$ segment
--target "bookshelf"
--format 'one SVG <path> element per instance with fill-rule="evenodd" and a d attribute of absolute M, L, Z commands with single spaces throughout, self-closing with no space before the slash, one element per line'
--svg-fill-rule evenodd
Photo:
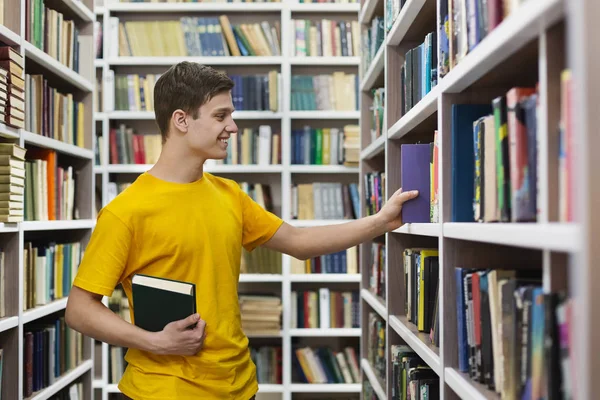
<path fill-rule="evenodd" d="M 347 220 L 292 220 L 292 186 L 296 183 L 329 182 L 358 183 L 359 166 L 293 164 L 291 151 L 292 131 L 301 130 L 306 124 L 315 129 L 342 128 L 347 125 L 358 125 L 360 114 L 358 107 L 354 110 L 343 109 L 330 111 L 291 109 L 292 76 L 327 74 L 342 70 L 345 74 L 358 74 L 360 56 L 296 56 L 290 42 L 294 33 L 289 29 L 294 19 L 316 21 L 327 19 L 337 21 L 358 21 L 359 3 L 302 3 L 287 0 L 280 2 L 256 3 L 143 3 L 105 2 L 95 8 L 96 21 L 102 21 L 102 57 L 94 61 L 97 79 L 101 80 L 99 101 L 103 106 L 94 113 L 95 128 L 94 135 L 103 137 L 103 155 L 100 163 L 94 166 L 97 210 L 109 200 L 109 181 L 131 182 L 141 173 L 151 168 L 152 164 L 112 164 L 108 155 L 110 129 L 123 124 L 134 127 L 139 133 L 159 133 L 154 126 L 154 112 L 121 110 L 116 107 L 115 77 L 120 74 L 157 74 L 180 61 L 187 60 L 207 64 L 232 74 L 242 74 L 241 66 L 250 73 L 262 74 L 275 69 L 278 73 L 278 106 L 276 111 L 237 110 L 233 116 L 241 133 L 245 127 L 271 126 L 281 137 L 281 163 L 265 165 L 220 164 L 207 161 L 205 171 L 241 182 L 270 184 L 275 211 L 286 221 L 300 227 L 316 226 L 333 223 L 343 223 Z M 358 399 L 360 395 L 360 384 L 300 384 L 295 377 L 292 354 L 296 346 L 319 347 L 321 342 L 338 351 L 349 345 L 359 350 L 360 328 L 291 328 L 291 304 L 293 291 L 317 290 L 322 287 L 335 291 L 359 291 L 360 274 L 334 273 L 299 274 L 292 271 L 292 259 L 281 255 L 281 273 L 241 273 L 239 281 L 240 294 L 250 291 L 274 293 L 281 297 L 282 304 L 281 329 L 279 334 L 248 334 L 251 346 L 281 346 L 282 384 L 259 383 L 259 399 L 306 399 L 321 396 Z M 119 56 L 108 21 L 115 17 L 124 20 L 177 19 L 181 17 L 217 17 L 226 14 L 232 23 L 267 21 L 280 24 L 280 55 L 256 56 Z M 117 385 L 110 378 L 110 351 L 108 345 L 96 343 L 95 354 L 94 399 L 110 400 L 119 392 Z"/>
<path fill-rule="evenodd" d="M 3 350 L 1 397 L 9 399 L 49 399 L 75 388 L 89 398 L 92 392 L 93 363 L 92 359 L 93 339 L 86 338 L 71 347 L 81 352 L 63 369 L 55 370 L 55 377 L 44 382 L 33 382 L 34 391 L 28 396 L 28 349 L 36 350 L 38 346 L 28 344 L 27 334 L 37 335 L 37 326 L 47 330 L 40 337 L 53 337 L 50 331 L 64 314 L 69 294 L 46 302 L 39 297 L 33 307 L 28 307 L 26 298 L 31 289 L 25 252 L 29 243 L 39 246 L 48 246 L 52 243 L 79 243 L 83 250 L 94 226 L 93 214 L 94 199 L 92 195 L 94 154 L 93 145 L 93 34 L 94 8 L 92 0 L 57 0 L 45 5 L 63 15 L 65 21 L 73 21 L 72 25 L 78 32 L 79 54 L 70 68 L 68 61 L 61 61 L 39 47 L 30 38 L 29 18 L 26 14 L 30 1 L 6 0 L 1 5 L 3 17 L 0 21 L 0 46 L 11 46 L 22 59 L 24 72 L 20 77 L 25 80 L 25 119 L 23 127 L 12 126 L 0 121 L 0 142 L 16 144 L 27 149 L 29 154 L 39 151 L 54 151 L 59 166 L 72 168 L 75 183 L 74 200 L 77 213 L 63 216 L 60 220 L 47 220 L 27 218 L 21 222 L 0 224 L 0 246 L 4 255 L 3 276 L 6 290 L 2 294 L 6 308 L 5 317 L 0 318 L 0 346 Z M 41 110 L 33 110 L 28 102 L 32 89 L 25 76 L 42 75 L 48 86 L 65 95 L 72 95 L 73 101 L 81 103 L 80 126 L 73 126 L 73 137 L 62 141 L 54 130 L 45 135 L 40 134 L 33 123 L 33 117 L 39 118 Z M 60 342 L 62 354 L 69 342 Z M 70 44 L 62 42 L 63 49 L 69 48 Z M 81 134 L 76 141 L 74 137 L 77 131 Z M 32 369 L 40 368 L 33 362 Z"/>
<path fill-rule="evenodd" d="M 513 382 L 509 372 L 498 371 L 496 347 L 506 366 L 515 359 L 506 355 L 506 346 L 484 337 L 495 325 L 484 321 L 485 308 L 482 297 L 501 287 L 491 283 L 504 269 L 515 270 L 521 280 L 528 273 L 536 276 L 534 287 L 540 290 L 536 301 L 552 299 L 550 294 L 565 293 L 572 308 L 568 322 L 549 322 L 547 315 L 534 323 L 568 330 L 568 363 L 577 366 L 577 380 L 570 379 L 574 398 L 590 398 L 599 389 L 596 377 L 597 327 L 589 322 L 598 317 L 598 305 L 593 294 L 597 289 L 598 235 L 598 213 L 591 204 L 598 203 L 598 167 L 591 149 L 599 140 L 593 129 L 600 117 L 592 105 L 597 103 L 599 81 L 593 74 L 600 62 L 593 52 L 591 36 L 599 34 L 595 21 L 600 14 L 600 7 L 596 1 L 532 0 L 512 3 L 514 8 L 492 29 L 473 30 L 469 24 L 482 22 L 476 12 L 461 25 L 461 14 L 453 20 L 466 33 L 451 44 L 456 52 L 464 39 L 466 49 L 456 64 L 444 71 L 440 62 L 449 49 L 443 45 L 441 27 L 448 4 L 462 6 L 463 0 L 408 0 L 404 1 L 368 0 L 361 3 L 360 18 L 363 32 L 370 29 L 373 18 L 382 17 L 385 25 L 383 43 L 370 64 L 361 61 L 361 142 L 360 183 L 371 172 L 385 172 L 384 199 L 409 182 L 412 171 L 402 167 L 403 145 L 434 142 L 434 130 L 438 136 L 438 189 L 438 220 L 406 223 L 398 229 L 361 246 L 361 358 L 364 398 L 392 399 L 394 372 L 392 349 L 399 345 L 408 346 L 431 370 L 441 397 L 448 399 L 500 399 L 508 381 Z M 459 200 L 468 185 L 476 192 L 478 184 L 459 180 L 453 174 L 461 144 L 473 153 L 477 132 L 471 123 L 480 118 L 467 118 L 463 130 L 457 127 L 461 116 L 455 104 L 483 104 L 492 106 L 492 101 L 515 87 L 533 87 L 537 86 L 535 141 L 537 184 L 533 186 L 537 205 L 534 222 L 518 222 L 510 215 L 502 222 L 467 222 L 457 217 L 456 209 L 467 206 L 473 210 L 473 194 L 465 205 Z M 434 346 L 429 331 L 421 331 L 407 316 L 405 300 L 410 298 L 405 249 L 433 248 L 439 252 L 437 306 L 439 338 Z M 437 84 L 424 92 L 406 109 L 403 71 L 408 52 L 423 43 L 429 31 L 438 37 L 433 49 L 436 59 Z M 370 314 L 379 319 L 384 327 L 383 375 L 378 375 L 369 358 L 369 346 L 377 344 L 371 337 Z M 385 299 L 372 293 L 372 269 L 374 261 L 370 254 L 374 242 L 385 246 L 384 279 Z M 491 360 L 492 380 L 501 387 L 495 390 L 480 380 L 480 360 L 464 358 L 466 370 L 461 371 L 462 356 L 470 350 L 493 346 L 492 356 L 482 356 L 484 361 Z M 564 371 L 550 371 L 556 364 L 548 353 L 560 345 L 557 337 L 545 332 L 536 338 L 552 344 L 537 371 L 551 382 L 565 382 Z M 380 137 L 371 134 L 372 88 L 385 87 L 385 106 Z M 559 151 L 577 155 L 565 167 L 570 180 L 566 190 L 561 185 Z M 516 307 L 503 303 L 512 293 L 507 291 L 496 318 L 509 317 L 508 327 L 514 328 Z M 565 92 L 562 70 L 570 68 L 572 90 L 568 104 L 568 116 L 563 111 Z M 561 218 L 562 201 L 573 209 L 571 218 Z M 361 189 L 361 205 L 363 213 L 368 209 L 364 185 Z M 561 312 L 544 303 L 543 311 L 558 317 Z M 565 150 L 561 150 L 561 130 L 567 134 Z M 514 279 L 509 277 L 501 283 L 510 289 Z M 460 133 L 471 139 L 456 145 Z M 464 347 L 458 327 L 465 327 Z M 514 142 L 510 142 L 508 154 L 514 157 Z M 558 392 L 543 383 L 538 389 Z M 500 331 L 505 341 L 514 340 Z M 464 293 L 466 305 L 458 301 Z M 475 160 L 468 168 L 478 168 Z M 513 128 L 508 124 L 509 139 Z M 569 118 L 570 127 L 562 119 Z"/>

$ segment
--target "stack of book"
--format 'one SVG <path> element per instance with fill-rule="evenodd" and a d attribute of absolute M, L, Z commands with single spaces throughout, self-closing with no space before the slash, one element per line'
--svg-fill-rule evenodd
<path fill-rule="evenodd" d="M 7 45 L 0 48 L 0 120 L 11 126 L 18 128 L 24 128 L 24 122 L 25 118 L 24 109 L 25 109 L 24 82 L 23 74 L 24 72 L 24 59 L 17 51 Z"/>
<path fill-rule="evenodd" d="M 259 295 L 240 295 L 239 299 L 242 323 L 242 327 L 246 335 L 279 335 L 281 328 L 281 316 L 282 308 L 281 299 L 275 296 Z"/>
<path fill-rule="evenodd" d="M 25 157 L 26 149 L 11 143 L 0 143 L 0 222 L 18 222 L 23 221 L 24 197 L 25 169 Z"/>

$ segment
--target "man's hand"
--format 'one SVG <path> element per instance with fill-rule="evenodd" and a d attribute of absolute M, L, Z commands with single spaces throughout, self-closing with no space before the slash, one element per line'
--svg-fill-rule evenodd
<path fill-rule="evenodd" d="M 386 232 L 392 231 L 398 228 L 402 225 L 401 212 L 402 207 L 405 202 L 418 196 L 418 191 L 416 190 L 406 192 L 402 192 L 402 188 L 400 188 L 390 197 L 382 208 L 376 215 L 380 222 Z"/>
<path fill-rule="evenodd" d="M 174 321 L 166 325 L 162 331 L 156 333 L 154 342 L 156 347 L 152 352 L 163 355 L 196 355 L 202 347 L 205 337 L 205 330 L 206 322 L 200 318 L 199 314 L 193 314 L 188 317 L 178 321 Z"/>

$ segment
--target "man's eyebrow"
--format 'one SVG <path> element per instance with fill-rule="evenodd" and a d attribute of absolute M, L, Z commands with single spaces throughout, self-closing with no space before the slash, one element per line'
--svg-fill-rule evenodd
<path fill-rule="evenodd" d="M 225 112 L 228 112 L 233 113 L 235 110 L 233 108 L 227 107 L 221 107 L 219 108 L 215 109 L 214 108 L 213 113 Z"/>

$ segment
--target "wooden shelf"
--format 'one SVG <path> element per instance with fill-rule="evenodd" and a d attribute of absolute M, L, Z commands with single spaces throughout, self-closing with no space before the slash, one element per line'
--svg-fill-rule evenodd
<path fill-rule="evenodd" d="M 387 134 L 389 139 L 401 139 L 428 118 L 432 116 L 437 111 L 438 105 L 438 99 L 440 95 L 440 86 L 436 85 L 435 87 L 401 118 L 388 129 Z"/>
<path fill-rule="evenodd" d="M 461 399 L 482 400 L 500 400 L 500 396 L 483 385 L 472 381 L 467 374 L 461 373 L 454 369 L 446 367 L 444 373 L 445 377 L 445 381 L 448 385 Z"/>
<path fill-rule="evenodd" d="M 196 3 L 110 3 L 107 7 L 110 12 L 123 12 L 143 14 L 144 13 L 172 13 L 195 12 L 207 12 L 230 13 L 236 12 L 245 13 L 268 12 L 276 12 L 281 11 L 283 7 L 283 3 L 246 3 L 242 2 L 238 3 L 202 2 Z"/>
<path fill-rule="evenodd" d="M 15 233 L 19 231 L 19 227 L 18 223 L 0 223 L 0 234 L 5 233 Z"/>
<path fill-rule="evenodd" d="M 118 387 L 118 384 L 107 384 L 105 388 L 106 392 L 109 393 L 121 393 L 121 392 Z"/>
<path fill-rule="evenodd" d="M 279 384 L 260 384 L 259 382 L 259 386 L 258 393 L 281 393 L 285 390 L 284 389 L 283 385 Z"/>
<path fill-rule="evenodd" d="M 90 81 L 71 69 L 64 65 L 29 42 L 23 41 L 22 45 L 25 51 L 25 57 L 33 60 L 45 69 L 59 77 L 81 91 L 87 92 L 91 92 L 94 90 L 94 86 Z"/>
<path fill-rule="evenodd" d="M 326 57 L 308 56 L 306 57 L 293 57 L 289 58 L 290 63 L 293 67 L 295 65 L 316 66 L 358 66 L 360 63 L 360 57 Z M 326 5 L 324 4 L 320 4 L 319 6 Z"/>
<path fill-rule="evenodd" d="M 0 24 L 0 41 L 4 43 L 12 46 L 16 46 L 21 44 L 21 40 L 20 36 L 5 26 Z"/>
<path fill-rule="evenodd" d="M 365 148 L 361 151 L 360 156 L 361 160 L 366 160 L 371 159 L 379 155 L 384 152 L 385 146 L 386 136 L 382 134 Z"/>
<path fill-rule="evenodd" d="M 132 111 L 112 111 L 107 113 L 109 119 L 114 120 L 155 120 L 155 113 L 153 112 L 142 111 L 138 112 Z M 235 111 L 232 115 L 234 119 L 242 120 L 246 119 L 253 120 L 281 119 L 284 116 L 280 113 L 267 111 Z"/>
<path fill-rule="evenodd" d="M 577 252 L 581 245 L 581 235 L 575 224 L 549 223 L 545 224 L 529 223 L 443 223 L 443 237 L 481 242 L 498 244 L 518 247 L 567 252 Z"/>
<path fill-rule="evenodd" d="M 94 158 L 94 154 L 93 150 L 84 148 L 71 144 L 66 143 L 61 141 L 23 130 L 21 130 L 21 134 L 23 137 L 25 143 L 57 151 L 64 154 L 79 158 L 90 159 L 90 160 Z"/>
<path fill-rule="evenodd" d="M 288 220 L 287 222 L 291 225 L 298 227 L 306 227 L 321 226 L 339 224 L 347 223 L 353 220 Z"/>
<path fill-rule="evenodd" d="M 413 23 L 424 5 L 428 2 L 432 3 L 434 8 L 436 1 L 434 0 L 408 0 L 401 9 L 386 37 L 386 42 L 388 46 L 397 46 L 401 43 L 405 36 L 412 26 Z"/>
<path fill-rule="evenodd" d="M 19 322 L 19 318 L 16 316 L 10 316 L 12 317 L 8 317 L 0 318 L 0 333 L 14 328 L 18 326 Z"/>
<path fill-rule="evenodd" d="M 302 174 L 358 174 L 358 167 L 348 167 L 341 165 L 291 165 L 289 169 L 291 173 Z"/>
<path fill-rule="evenodd" d="M 390 315 L 388 321 L 391 328 L 403 339 L 405 343 L 413 349 L 419 356 L 425 362 L 441 377 L 442 366 L 438 348 L 430 344 L 429 333 L 419 332 L 415 325 L 407 321 L 406 316 L 396 316 Z"/>
<path fill-rule="evenodd" d="M 95 225 L 95 220 L 91 219 L 82 219 L 78 220 L 63 220 L 41 221 L 27 221 L 21 222 L 24 232 L 37 231 L 69 230 L 74 229 L 92 229 Z"/>
<path fill-rule="evenodd" d="M 65 309 L 67 304 L 68 298 L 66 297 L 54 301 L 45 305 L 40 306 L 24 311 L 22 315 L 22 320 L 23 324 L 26 324 L 46 316 Z"/>
<path fill-rule="evenodd" d="M 364 76 L 360 86 L 362 92 L 367 92 L 371 90 L 374 86 L 376 82 L 382 75 L 385 69 L 385 46 L 386 45 L 382 44 L 373 58 Z"/>
<path fill-rule="evenodd" d="M 0 136 L 4 138 L 11 139 L 19 139 L 19 135 L 20 129 L 12 127 L 0 122 Z"/>
<path fill-rule="evenodd" d="M 293 337 L 360 337 L 361 333 L 360 328 L 334 328 L 322 329 L 300 328 L 290 329 L 290 336 Z"/>
<path fill-rule="evenodd" d="M 329 282 L 360 282 L 361 278 L 360 274 L 329 273 L 300 274 L 295 274 L 291 273 L 290 276 L 290 282 L 318 282 L 322 283 Z"/>
<path fill-rule="evenodd" d="M 303 12 L 310 13 L 358 13 L 360 10 L 360 4 L 356 3 L 345 4 L 343 3 L 288 3 L 290 10 L 297 13 Z"/>
<path fill-rule="evenodd" d="M 374 16 L 375 12 L 378 8 L 382 7 L 383 0 L 365 0 L 364 5 L 360 10 L 359 15 L 359 21 L 363 24 L 368 24 Z"/>
<path fill-rule="evenodd" d="M 360 111 L 333 111 L 290 111 L 288 114 L 291 119 L 320 119 L 325 120 L 348 119 L 360 119 Z"/>
<path fill-rule="evenodd" d="M 291 386 L 291 392 L 300 393 L 360 393 L 361 389 L 361 384 L 358 383 L 354 384 L 304 384 L 292 383 Z"/>
<path fill-rule="evenodd" d="M 362 369 L 371 385 L 374 391 L 380 400 L 387 400 L 386 392 L 380 379 L 376 376 L 374 371 L 372 367 L 367 359 L 363 358 L 361 361 L 361 365 Z"/>
<path fill-rule="evenodd" d="M 260 274 L 240 274 L 239 279 L 239 283 L 260 282 L 282 282 L 283 278 L 282 274 Z"/>
<path fill-rule="evenodd" d="M 426 236 L 439 237 L 441 234 L 441 225 L 437 223 L 407 223 L 395 230 L 391 233 L 398 233 L 415 235 Z"/>
<path fill-rule="evenodd" d="M 389 320 L 388 319 L 387 311 L 385 303 L 380 297 L 376 296 L 366 289 L 362 287 L 361 292 L 361 297 L 369 304 L 372 309 L 378 313 L 381 318 L 385 321 Z"/>
<path fill-rule="evenodd" d="M 91 10 L 80 0 L 60 0 L 70 11 L 74 15 L 81 21 L 86 22 L 90 22 L 95 21 L 95 13 Z"/>
<path fill-rule="evenodd" d="M 122 56 L 109 59 L 107 62 L 109 66 L 170 66 L 178 63 L 184 61 L 196 62 L 201 64 L 212 65 L 278 65 L 282 63 L 283 58 L 279 56 L 219 56 L 199 57 L 177 56 L 158 56 L 136 57 L 132 56 L 128 57 Z M 150 5 L 186 5 L 209 4 L 212 3 L 150 3 Z M 232 3 L 213 3 L 216 4 L 234 4 Z M 142 5 L 148 7 L 148 3 Z M 141 5 L 142 3 L 136 3 Z"/>
<path fill-rule="evenodd" d="M 61 390 L 65 388 L 70 384 L 83 375 L 91 370 L 93 364 L 92 360 L 86 360 L 78 366 L 70 371 L 64 374 L 56 380 L 53 384 L 29 397 L 27 400 L 46 400 L 50 398 Z"/>

